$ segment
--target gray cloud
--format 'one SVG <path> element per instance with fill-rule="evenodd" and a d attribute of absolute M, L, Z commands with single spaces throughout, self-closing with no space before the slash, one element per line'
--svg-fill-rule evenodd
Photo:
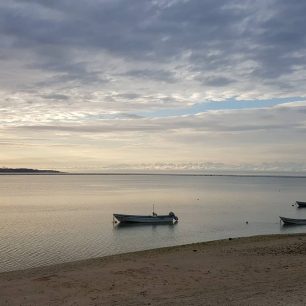
<path fill-rule="evenodd" d="M 0 127 L 2 143 L 8 145 L 6 138 L 13 139 L 19 135 L 27 143 L 31 143 L 30 139 L 39 133 L 56 146 L 59 138 L 75 145 L 88 140 L 88 145 L 97 148 L 106 142 L 110 145 L 108 154 L 119 143 L 128 151 L 134 147 L 158 148 L 163 147 L 156 154 L 160 159 L 164 151 L 177 149 L 182 155 L 195 157 L 210 151 L 211 156 L 215 156 L 226 147 L 231 148 L 233 160 L 238 155 L 240 147 L 245 152 L 244 159 L 254 152 L 275 158 L 303 161 L 305 124 L 305 104 L 299 104 L 252 110 L 218 110 L 195 115 L 175 116 L 192 105 L 206 101 L 220 101 L 229 99 L 246 100 L 306 97 L 306 37 L 304 33 L 306 26 L 306 3 L 299 0 L 260 0 L 256 1 L 224 0 L 130 0 L 61 0 L 12 0 L 0 2 Z M 144 117 L 151 111 L 162 116 L 151 119 Z M 289 152 L 289 145 L 293 145 L 295 149 Z M 252 152 L 247 150 L 247 145 L 252 148 Z"/>
<path fill-rule="evenodd" d="M 204 80 L 200 78 L 199 80 L 204 84 L 207 84 L 211 86 L 218 87 L 222 87 L 224 86 L 235 82 L 235 80 L 224 77 L 210 77 L 206 79 L 204 79 Z"/>
<path fill-rule="evenodd" d="M 300 130 L 302 134 L 306 131 L 305 116 L 306 105 L 296 106 L 289 104 L 281 107 L 277 107 L 261 109 L 221 111 L 211 111 L 204 113 L 200 113 L 196 115 L 161 118 L 150 119 L 132 115 L 119 116 L 115 119 L 98 121 L 91 120 L 91 122 L 78 124 L 71 123 L 52 125 L 29 125 L 21 126 L 20 129 L 38 131 L 59 131 L 79 133 L 101 133 L 126 132 L 140 132 L 144 133 L 149 132 L 162 132 L 185 130 L 191 130 L 200 132 L 219 133 L 232 133 L 245 134 L 252 132 L 266 131 L 271 133 L 289 131 L 296 132 Z M 124 120 L 121 118 L 134 119 L 138 120 Z"/>
<path fill-rule="evenodd" d="M 292 173 L 302 174 L 306 169 L 306 163 L 269 162 L 257 163 L 256 165 L 252 164 L 239 163 L 237 164 L 230 164 L 211 162 L 183 162 L 185 161 L 175 162 L 168 161 L 170 162 L 124 164 L 115 164 L 109 165 L 102 170 L 110 171 L 114 170 L 129 171 L 152 171 L 175 172 L 183 173 L 185 172 L 193 174 L 211 174 L 209 173 L 218 174 L 222 173 L 229 174 L 235 174 L 239 173 L 247 175 L 247 174 L 270 173 L 281 173 L 285 174 Z"/>
<path fill-rule="evenodd" d="M 296 89 L 297 73 L 305 70 L 305 58 L 306 40 L 304 36 L 306 4 L 299 0 L 289 1 L 282 0 L 256 1 L 252 2 L 199 0 L 185 1 L 93 1 L 16 1 L 1 3 L 0 18 L 2 57 L 9 58 L 12 49 L 31 52 L 36 59 L 27 67 L 65 74 L 59 81 L 64 82 L 77 79 L 84 83 L 98 82 L 105 69 L 98 64 L 94 70 L 90 65 L 90 58 L 80 61 L 77 53 L 86 50 L 97 56 L 102 52 L 107 52 L 127 61 L 143 60 L 153 62 L 157 65 L 184 60 L 187 71 L 195 71 L 207 87 L 212 86 L 225 87 L 231 84 L 232 78 L 245 85 L 256 81 L 262 83 L 269 79 L 271 88 L 282 86 L 286 83 Z M 123 75 L 168 82 L 177 82 L 172 72 L 159 68 L 153 70 L 141 67 L 136 69 L 131 69 Z M 217 70 L 219 75 L 215 76 Z"/>
<path fill-rule="evenodd" d="M 123 76 L 127 76 L 135 78 L 142 79 L 154 80 L 164 82 L 174 83 L 176 80 L 175 76 L 169 71 L 162 70 L 144 69 L 139 69 L 137 70 L 130 70 L 122 74 Z"/>
<path fill-rule="evenodd" d="M 46 94 L 48 95 L 43 95 L 42 98 L 54 100 L 67 100 L 70 98 L 66 95 L 60 94 Z"/>

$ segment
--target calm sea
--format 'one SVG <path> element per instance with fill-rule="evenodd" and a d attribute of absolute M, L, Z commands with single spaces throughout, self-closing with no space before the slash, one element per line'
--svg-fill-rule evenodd
<path fill-rule="evenodd" d="M 65 176 L 49 175 L 1 175 L 0 180 L 0 272 L 72 261 L 119 253 L 232 237 L 277 233 L 306 232 L 306 226 L 286 227 L 280 225 L 279 215 L 295 217 L 306 217 L 306 209 L 299 209 L 291 205 L 297 200 L 306 201 L 306 178 L 266 177 L 225 177 L 146 175 L 69 175 Z M 132 214 L 151 214 L 153 203 L 157 213 L 163 214 L 173 210 L 180 219 L 177 225 L 113 226 L 112 217 L 113 212 Z"/>

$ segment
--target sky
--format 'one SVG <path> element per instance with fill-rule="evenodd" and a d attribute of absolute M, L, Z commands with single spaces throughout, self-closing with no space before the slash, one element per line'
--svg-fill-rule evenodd
<path fill-rule="evenodd" d="M 306 2 L 299 0 L 103 0 L 7 0 L 0 3 L 0 167 L 25 167 L 75 172 L 150 171 L 215 173 L 228 171 L 239 172 L 251 171 L 270 173 L 275 172 L 306 173 Z"/>

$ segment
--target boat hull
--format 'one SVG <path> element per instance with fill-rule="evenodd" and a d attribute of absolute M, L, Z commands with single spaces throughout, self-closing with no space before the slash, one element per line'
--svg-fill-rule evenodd
<path fill-rule="evenodd" d="M 120 222 L 121 223 L 131 223 L 135 224 L 136 223 L 156 224 L 165 223 L 173 223 L 177 221 L 173 216 L 165 215 L 156 216 L 146 215 L 129 215 L 117 214 L 113 214 L 114 218 Z"/>
<path fill-rule="evenodd" d="M 306 207 L 306 202 L 298 201 L 296 201 L 296 204 L 300 207 Z"/>
<path fill-rule="evenodd" d="M 291 225 L 306 225 L 306 219 L 297 219 L 282 217 L 280 217 L 280 218 L 284 224 Z"/>

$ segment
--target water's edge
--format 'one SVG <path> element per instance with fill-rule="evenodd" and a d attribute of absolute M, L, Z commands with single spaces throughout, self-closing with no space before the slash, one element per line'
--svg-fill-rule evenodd
<path fill-rule="evenodd" d="M 219 239 L 215 240 L 191 243 L 167 247 L 163 247 L 131 252 L 121 253 L 93 258 L 69 262 L 64 262 L 62 263 L 23 269 L 0 272 L 0 276 L 11 276 L 17 274 L 33 274 L 42 272 L 55 271 L 59 271 L 63 269 L 68 269 L 68 270 L 83 266 L 88 266 L 93 265 L 99 263 L 106 263 L 110 261 L 114 261 L 120 259 L 125 260 L 137 256 L 143 257 L 144 256 L 172 252 L 187 248 L 198 248 L 218 246 L 226 245 L 230 243 L 252 243 L 259 242 L 267 240 L 284 239 L 294 237 L 305 237 L 306 233 L 281 234 L 257 235 L 248 236 L 236 237 L 231 237 L 224 239 Z"/>

